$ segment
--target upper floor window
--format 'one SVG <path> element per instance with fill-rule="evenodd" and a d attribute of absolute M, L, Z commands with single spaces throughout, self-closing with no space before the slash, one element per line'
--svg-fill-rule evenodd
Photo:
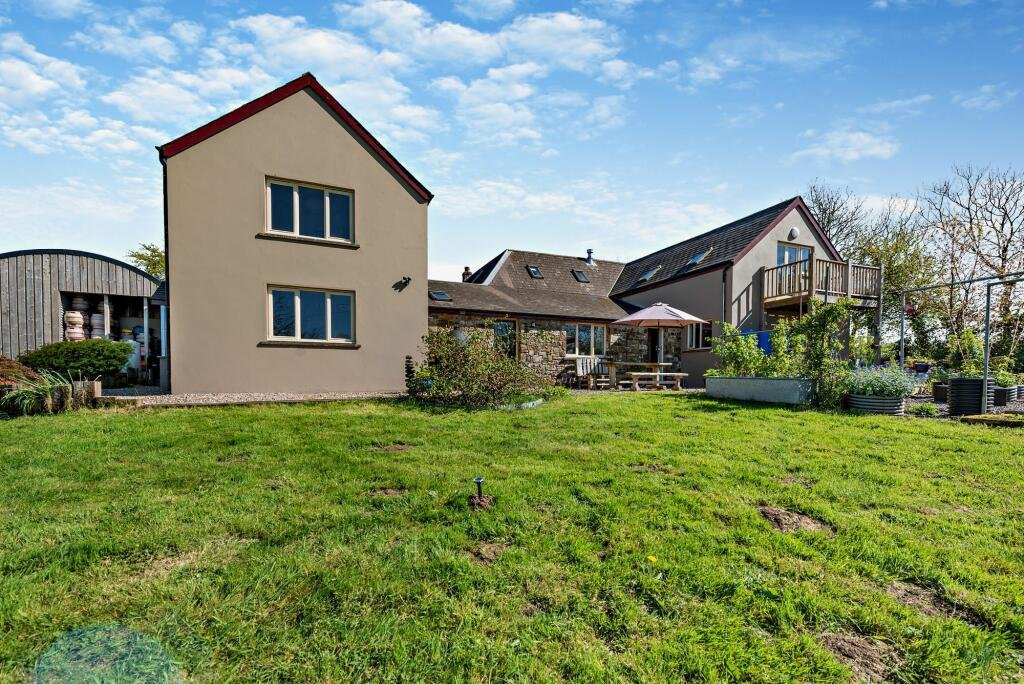
<path fill-rule="evenodd" d="M 779 243 L 777 247 L 777 265 L 780 266 L 791 263 L 810 260 L 811 251 L 810 247 L 799 245 L 784 243 Z"/>
<path fill-rule="evenodd" d="M 352 192 L 329 187 L 272 179 L 267 179 L 267 231 L 278 233 L 291 233 L 298 236 L 311 238 L 352 242 L 354 231 L 354 205 Z"/>
<path fill-rule="evenodd" d="M 581 283 L 590 283 L 589 278 L 585 272 L 581 270 L 573 269 L 572 272 L 573 275 L 576 280 Z"/>
<path fill-rule="evenodd" d="M 539 266 L 535 265 L 528 265 L 527 268 L 529 274 L 531 278 L 538 279 L 543 279 L 544 277 L 542 272 Z"/>
<path fill-rule="evenodd" d="M 687 267 L 695 266 L 705 259 L 712 250 L 712 246 L 697 253 L 691 257 L 687 264 Z"/>
<path fill-rule="evenodd" d="M 343 292 L 272 287 L 268 289 L 269 303 L 269 338 L 276 340 L 304 340 L 311 341 L 354 342 L 354 292 Z"/>
<path fill-rule="evenodd" d="M 642 283 L 649 281 L 660 269 L 662 265 L 658 265 L 645 271 L 637 282 Z"/>

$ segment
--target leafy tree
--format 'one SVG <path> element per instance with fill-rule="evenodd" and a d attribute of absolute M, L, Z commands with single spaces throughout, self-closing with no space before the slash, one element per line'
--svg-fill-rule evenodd
<path fill-rule="evenodd" d="M 165 279 L 166 275 L 166 259 L 163 247 L 152 243 L 141 243 L 137 249 L 128 251 L 127 256 L 129 262 L 161 280 Z"/>

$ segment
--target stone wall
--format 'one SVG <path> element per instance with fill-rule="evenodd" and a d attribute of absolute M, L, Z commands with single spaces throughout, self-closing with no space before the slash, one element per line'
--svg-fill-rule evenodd
<path fill-rule="evenodd" d="M 575 367 L 574 360 L 565 356 L 565 335 L 562 329 L 563 324 L 576 321 L 527 318 L 509 319 L 479 315 L 442 312 L 429 312 L 429 324 L 430 328 L 446 328 L 459 327 L 491 330 L 491 323 L 496 320 L 516 320 L 518 333 L 518 355 L 521 362 L 553 381 L 563 383 L 568 382 Z M 646 329 L 623 326 L 608 326 L 609 341 L 607 357 L 619 361 L 643 362 L 649 359 L 648 334 Z M 665 360 L 677 366 L 681 358 L 685 337 L 685 330 L 665 330 Z"/>

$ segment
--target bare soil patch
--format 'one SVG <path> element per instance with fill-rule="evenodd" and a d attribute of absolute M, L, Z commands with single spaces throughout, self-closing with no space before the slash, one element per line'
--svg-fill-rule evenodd
<path fill-rule="evenodd" d="M 939 595 L 933 591 L 910 583 L 898 581 L 889 585 L 886 590 L 889 596 L 909 607 L 929 617 L 946 617 L 959 619 L 973 625 L 980 625 L 984 622 L 977 613 L 965 606 L 960 606 Z"/>
<path fill-rule="evenodd" d="M 837 660 L 850 669 L 858 681 L 869 682 L 889 681 L 893 666 L 898 662 L 896 653 L 892 647 L 882 642 L 859 635 L 847 633 L 823 634 L 821 641 Z"/>
<path fill-rule="evenodd" d="M 480 564 L 489 565 L 497 560 L 508 547 L 509 544 L 485 542 L 478 545 L 470 554 L 471 559 Z"/>
<path fill-rule="evenodd" d="M 368 495 L 376 497 L 396 497 L 404 495 L 407 491 L 405 488 L 376 488 L 369 490 Z"/>
<path fill-rule="evenodd" d="M 631 469 L 637 472 L 645 472 L 661 474 L 673 474 L 673 470 L 669 467 L 661 464 L 653 463 L 639 463 L 630 465 Z"/>
<path fill-rule="evenodd" d="M 812 480 L 794 475 L 788 475 L 780 478 L 780 481 L 785 484 L 792 485 L 798 485 L 807 489 L 811 489 L 815 483 Z"/>
<path fill-rule="evenodd" d="M 771 523 L 780 531 L 790 533 L 802 531 L 823 532 L 830 534 L 834 533 L 832 527 L 807 515 L 772 506 L 763 506 L 758 508 L 762 516 Z"/>
<path fill-rule="evenodd" d="M 194 550 L 171 556 L 157 558 L 146 567 L 142 574 L 143 577 L 148 578 L 165 577 L 177 569 L 193 564 L 199 560 L 201 556 L 201 552 L 197 550 Z"/>
<path fill-rule="evenodd" d="M 495 499 L 492 495 L 478 495 L 474 494 L 468 497 L 468 502 L 470 506 L 474 511 L 487 510 L 491 508 L 494 505 Z"/>
<path fill-rule="evenodd" d="M 400 442 L 377 447 L 375 450 L 379 452 L 404 452 L 413 449 L 416 445 Z"/>

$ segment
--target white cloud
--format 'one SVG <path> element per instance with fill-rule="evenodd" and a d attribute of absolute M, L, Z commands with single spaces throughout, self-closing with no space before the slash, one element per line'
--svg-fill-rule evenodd
<path fill-rule="evenodd" d="M 0 34 L 0 106 L 18 106 L 35 102 L 44 97 L 62 94 L 65 90 L 78 91 L 85 86 L 84 69 L 70 62 L 51 57 L 40 52 L 16 33 Z"/>
<path fill-rule="evenodd" d="M 796 161 L 807 159 L 818 160 L 824 162 L 835 160 L 845 163 L 866 159 L 889 159 L 898 152 L 900 145 L 895 139 L 885 134 L 846 126 L 842 126 L 820 134 L 812 130 L 806 132 L 804 136 L 813 140 L 811 145 L 791 155 L 791 160 Z"/>
<path fill-rule="evenodd" d="M 275 81 L 256 66 L 244 70 L 231 67 L 204 68 L 196 72 L 177 71 L 159 67 L 144 70 L 113 91 L 103 96 L 101 100 L 116 107 L 138 121 L 162 121 L 173 122 L 183 129 L 186 122 L 218 113 L 218 106 L 224 107 L 268 88 Z"/>
<path fill-rule="evenodd" d="M 780 34 L 767 30 L 751 32 L 714 40 L 704 54 L 691 58 L 688 63 L 690 79 L 695 85 L 720 81 L 732 72 L 757 70 L 765 66 L 776 66 L 801 70 L 812 69 L 837 59 L 843 54 L 847 46 L 856 39 L 857 35 L 848 31 L 827 29 L 806 30 L 795 33 Z"/>
<path fill-rule="evenodd" d="M 601 20 L 564 12 L 520 16 L 500 32 L 500 38 L 511 58 L 530 60 L 570 70 L 588 72 L 596 70 L 602 63 L 615 57 L 619 51 L 619 37 L 616 30 Z"/>
<path fill-rule="evenodd" d="M 386 141 L 426 141 L 427 134 L 442 129 L 442 116 L 436 109 L 411 104 L 409 88 L 391 77 L 380 77 L 369 80 L 353 80 L 327 87 L 361 122 Z"/>
<path fill-rule="evenodd" d="M 563 192 L 547 192 L 529 189 L 522 182 L 511 180 L 478 180 L 468 185 L 454 186 L 446 186 L 439 188 L 433 209 L 444 215 L 460 218 L 474 218 L 505 213 L 513 209 L 520 216 L 570 209 L 575 200 L 571 194 Z"/>
<path fill-rule="evenodd" d="M 174 43 L 162 34 L 142 30 L 135 26 L 121 27 L 103 23 L 95 23 L 85 32 L 77 32 L 71 36 L 72 42 L 98 52 L 114 55 L 131 61 L 144 62 L 152 61 L 171 62 L 177 57 L 177 49 Z"/>
<path fill-rule="evenodd" d="M 967 109 L 971 109 L 983 111 L 995 111 L 1012 101 L 1020 91 L 1008 89 L 1006 83 L 982 85 L 974 91 L 969 93 L 961 93 L 954 96 L 953 102 Z"/>
<path fill-rule="evenodd" d="M 314 72 L 322 80 L 336 82 L 345 78 L 368 79 L 380 75 L 390 75 L 393 70 L 408 65 L 409 59 L 395 52 L 373 50 L 354 34 L 339 30 L 310 27 L 304 18 L 261 14 L 229 22 L 230 33 L 219 36 L 214 45 L 217 51 L 206 53 L 210 55 L 218 53 L 224 58 L 257 65 L 265 71 L 295 76 L 306 70 Z M 243 35 L 252 41 L 243 40 Z"/>
<path fill-rule="evenodd" d="M 594 9 L 605 14 L 616 16 L 628 15 L 631 11 L 641 4 L 645 0 L 584 0 L 583 5 Z"/>
<path fill-rule="evenodd" d="M 516 5 L 516 0 L 457 0 L 454 5 L 456 10 L 473 19 L 482 20 L 495 20 L 500 19 L 512 12 Z"/>
<path fill-rule="evenodd" d="M 99 118 L 84 110 L 65 110 L 59 118 L 51 118 L 48 114 L 38 111 L 12 115 L 0 115 L 0 132 L 5 143 L 22 147 L 36 154 L 45 154 L 60 151 L 73 151 L 85 156 L 121 155 L 144 151 L 147 145 L 165 141 L 166 137 L 162 132 L 146 127 L 129 125 L 119 120 L 103 117 Z"/>
<path fill-rule="evenodd" d="M 929 103 L 934 99 L 932 95 L 928 94 L 922 94 L 912 97 L 886 101 L 881 101 L 861 107 L 857 111 L 861 113 L 877 115 L 887 115 L 910 116 L 919 114 L 925 105 Z"/>
<path fill-rule="evenodd" d="M 405 0 L 364 0 L 359 4 L 337 4 L 336 9 L 347 24 L 368 30 L 370 36 L 378 43 L 396 48 L 421 60 L 484 63 L 493 61 L 501 55 L 501 47 L 496 37 L 452 22 L 435 22 L 429 13 L 417 5 Z"/>
<path fill-rule="evenodd" d="M 94 10 L 92 3 L 87 0 L 32 0 L 30 4 L 37 14 L 44 17 L 51 18 L 69 19 Z"/>
<path fill-rule="evenodd" d="M 601 64 L 601 80 L 629 90 L 638 80 L 659 78 L 672 79 L 679 75 L 680 65 L 674 60 L 667 61 L 655 68 L 642 67 L 633 63 L 618 59 L 608 60 Z"/>
<path fill-rule="evenodd" d="M 625 98 L 619 94 L 615 96 L 606 96 L 595 98 L 590 108 L 583 119 L 583 138 L 589 138 L 596 132 L 612 129 L 622 126 L 625 122 Z"/>
<path fill-rule="evenodd" d="M 182 44 L 190 46 L 198 44 L 205 34 L 205 30 L 200 24 L 190 21 L 183 20 L 173 23 L 168 29 L 171 35 Z"/>
<path fill-rule="evenodd" d="M 522 141 L 535 141 L 542 137 L 534 112 L 524 101 L 536 93 L 536 88 L 533 82 L 547 74 L 547 69 L 537 64 L 529 62 L 488 69 L 486 77 L 474 80 L 467 84 L 453 75 L 433 80 L 432 86 L 439 91 L 456 97 L 456 117 L 467 129 L 473 141 L 506 144 Z"/>

